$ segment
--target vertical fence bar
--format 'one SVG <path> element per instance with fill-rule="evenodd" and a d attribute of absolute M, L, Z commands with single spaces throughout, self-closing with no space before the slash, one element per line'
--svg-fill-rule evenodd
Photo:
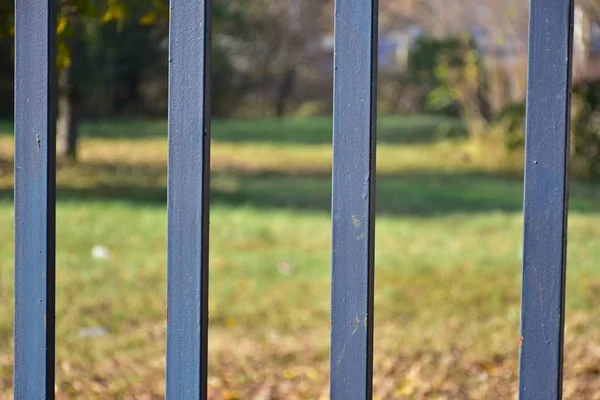
<path fill-rule="evenodd" d="M 376 126 L 377 19 L 377 0 L 336 0 L 335 5 L 334 108 L 332 220 L 332 281 L 330 375 L 330 395 L 332 400 L 370 399 L 372 395 L 373 295 L 374 265 L 374 230 L 375 214 L 374 210 Z"/>
<path fill-rule="evenodd" d="M 166 394 L 168 399 L 177 400 L 207 398 L 208 276 L 209 179 L 210 167 L 210 91 L 209 87 L 210 67 L 210 42 L 211 0 L 170 0 L 169 107 L 168 235 L 167 340 Z"/>
<path fill-rule="evenodd" d="M 15 0 L 15 201 L 15 297 L 14 348 L 14 399 L 54 399 L 55 271 L 55 148 L 56 100 L 55 96 L 56 62 L 56 0 Z"/>
<path fill-rule="evenodd" d="M 529 66 L 526 122 L 527 126 L 524 207 L 524 253 L 523 257 L 520 374 L 520 399 L 560 399 L 562 395 L 562 379 L 566 253 L 568 185 L 567 172 L 569 152 L 569 136 L 573 19 L 574 0 L 531 0 L 530 17 Z"/>

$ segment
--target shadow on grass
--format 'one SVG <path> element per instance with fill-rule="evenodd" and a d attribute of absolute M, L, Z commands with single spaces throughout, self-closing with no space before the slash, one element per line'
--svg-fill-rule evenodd
<path fill-rule="evenodd" d="M 250 142 L 302 144 L 332 144 L 332 120 L 328 118 L 312 118 L 310 119 L 291 119 L 255 121 L 251 123 L 240 121 L 217 121 L 213 128 L 213 137 L 216 141 L 239 142 Z M 449 138 L 465 137 L 466 133 L 460 120 L 426 115 L 424 116 L 408 116 L 382 117 L 378 119 L 377 138 L 379 143 L 413 144 L 420 143 L 430 143 Z"/>
<path fill-rule="evenodd" d="M 483 173 L 443 173 L 435 171 L 416 171 L 408 173 L 388 175 L 380 174 L 377 179 L 376 209 L 378 213 L 392 215 L 432 216 L 453 213 L 473 213 L 497 211 L 518 212 L 522 211 L 522 181 L 521 177 Z M 331 204 L 331 182 L 329 173 L 294 174 L 274 173 L 251 173 L 244 171 L 223 171 L 215 170 L 212 175 L 211 201 L 213 206 L 232 207 L 246 206 L 267 209 L 289 209 L 303 211 L 329 212 Z M 85 167 L 104 178 L 91 187 L 83 188 L 58 186 L 57 201 L 118 201 L 146 205 L 165 207 L 167 197 L 163 169 L 151 166 L 121 166 L 94 164 Z M 570 210 L 582 212 L 600 212 L 600 187 L 592 184 L 574 183 L 571 189 Z M 0 201 L 12 201 L 13 189 L 0 190 Z"/>
<path fill-rule="evenodd" d="M 287 118 L 279 120 L 215 120 L 212 125 L 213 141 L 236 142 L 252 142 L 290 144 L 330 144 L 332 140 L 332 118 Z M 411 116 L 383 117 L 379 118 L 378 127 L 378 142 L 383 143 L 412 144 L 417 143 L 430 143 L 446 138 L 465 137 L 466 134 L 462 123 L 458 119 L 426 115 Z M 81 130 L 83 137 L 109 139 L 142 139 L 167 138 L 167 120 L 115 120 L 107 121 L 83 122 Z M 0 122 L 0 135 L 11 135 L 13 127 L 11 122 Z"/>

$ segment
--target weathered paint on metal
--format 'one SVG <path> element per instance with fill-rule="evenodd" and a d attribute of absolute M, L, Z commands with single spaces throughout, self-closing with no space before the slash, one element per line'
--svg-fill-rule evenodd
<path fill-rule="evenodd" d="M 567 173 L 569 150 L 569 136 L 574 0 L 531 0 L 530 7 L 528 92 L 527 96 L 525 184 L 524 205 L 524 247 L 522 299 L 520 373 L 520 400 L 558 399 L 562 398 L 562 379 L 566 256 L 568 184 Z"/>
<path fill-rule="evenodd" d="M 55 141 L 56 101 L 55 97 L 56 67 L 56 0 L 16 0 L 15 5 L 15 217 L 15 306 L 14 337 L 14 399 L 54 399 L 55 275 Z"/>
<path fill-rule="evenodd" d="M 336 0 L 335 5 L 334 105 L 332 228 L 333 235 L 332 248 L 331 350 L 330 357 L 330 395 L 332 400 L 370 399 L 372 395 L 373 311 L 375 192 L 376 102 L 377 48 L 377 0 Z"/>
<path fill-rule="evenodd" d="M 211 0 L 171 0 L 169 68 L 169 137 L 168 180 L 168 227 L 167 350 L 166 397 L 173 400 L 206 399 L 207 392 L 208 278 L 209 179 L 210 157 L 210 112 L 209 101 Z"/>

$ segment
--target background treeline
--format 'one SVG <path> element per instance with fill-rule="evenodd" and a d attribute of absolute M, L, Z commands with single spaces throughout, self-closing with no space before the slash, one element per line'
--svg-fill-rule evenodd
<path fill-rule="evenodd" d="M 382 114 L 438 113 L 462 118 L 468 136 L 477 139 L 496 137 L 506 150 L 521 148 L 523 141 L 523 122 L 526 85 L 527 26 L 527 5 L 516 1 L 487 0 L 458 5 L 441 5 L 432 0 L 395 1 L 382 1 L 380 13 L 379 110 Z M 212 71 L 212 114 L 219 118 L 249 117 L 318 116 L 331 114 L 333 62 L 333 4 L 330 0 L 288 1 L 251 0 L 216 0 L 214 4 Z M 75 159 L 78 122 L 83 118 L 164 117 L 167 111 L 168 75 L 168 1 L 64 0 L 61 4 L 59 56 L 59 151 Z M 600 30 L 596 1 L 577 5 L 574 56 L 573 156 L 588 176 L 600 176 L 600 140 L 597 133 L 600 65 L 597 52 L 600 48 Z M 13 109 L 12 9 L 0 7 L 0 118 L 11 118 Z"/>

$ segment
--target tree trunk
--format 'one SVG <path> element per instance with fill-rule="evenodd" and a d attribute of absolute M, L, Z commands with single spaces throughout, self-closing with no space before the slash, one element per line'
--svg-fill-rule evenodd
<path fill-rule="evenodd" d="M 274 105 L 276 117 L 279 118 L 283 117 L 285 113 L 286 105 L 287 100 L 293 91 L 296 73 L 295 67 L 291 66 L 287 70 L 282 80 L 281 80 L 275 100 Z"/>
<path fill-rule="evenodd" d="M 82 28 L 80 19 L 76 16 L 71 19 L 74 30 L 73 36 L 69 42 L 71 53 L 71 67 L 60 71 L 58 82 L 58 105 L 57 128 L 57 153 L 58 157 L 67 159 L 75 162 L 77 158 L 77 146 L 79 133 L 80 111 L 80 98 L 79 94 L 80 74 L 84 71 L 80 71 L 82 44 Z"/>
<path fill-rule="evenodd" d="M 70 75 L 70 70 L 66 69 L 60 72 L 59 80 L 58 101 L 57 134 L 57 149 L 58 157 L 68 159 L 75 162 L 77 158 L 77 145 L 79 133 L 79 109 L 76 91 L 69 81 Z"/>

